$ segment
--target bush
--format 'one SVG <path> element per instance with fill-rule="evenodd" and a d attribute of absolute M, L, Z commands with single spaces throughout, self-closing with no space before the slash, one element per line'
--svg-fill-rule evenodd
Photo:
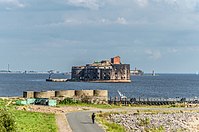
<path fill-rule="evenodd" d="M 105 113 L 101 113 L 97 114 L 97 121 L 99 122 L 104 126 L 105 126 L 106 131 L 109 132 L 126 132 L 125 127 L 116 123 L 112 122 L 107 120 L 107 118 L 111 116 L 111 114 L 120 114 L 117 112 L 107 112 Z"/>
<path fill-rule="evenodd" d="M 149 118 L 141 119 L 138 118 L 139 122 L 138 124 L 139 126 L 143 126 L 148 127 L 146 126 L 150 125 L 150 119 Z"/>
<path fill-rule="evenodd" d="M 10 112 L 9 112 L 5 109 L 0 109 L 0 132 L 16 132 L 16 126 L 14 118 Z"/>
<path fill-rule="evenodd" d="M 59 104 L 76 104 L 80 103 L 80 101 L 72 99 L 73 98 L 65 98 L 65 99 L 59 102 Z"/>

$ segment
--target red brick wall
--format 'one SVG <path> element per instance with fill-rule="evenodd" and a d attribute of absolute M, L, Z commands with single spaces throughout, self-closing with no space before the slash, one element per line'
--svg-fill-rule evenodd
<path fill-rule="evenodd" d="M 117 56 L 113 58 L 111 58 L 111 62 L 114 64 L 120 64 L 120 58 L 121 57 Z"/>

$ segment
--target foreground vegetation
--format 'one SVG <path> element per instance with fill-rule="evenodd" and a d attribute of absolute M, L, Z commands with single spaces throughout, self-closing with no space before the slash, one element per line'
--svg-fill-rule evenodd
<path fill-rule="evenodd" d="M 101 124 L 103 125 L 107 132 L 126 132 L 125 128 L 122 126 L 118 124 L 111 122 L 110 122 L 106 120 L 107 116 L 110 116 L 108 115 L 112 113 L 110 113 L 106 112 L 108 113 L 101 113 L 97 114 L 97 121 Z"/>
<path fill-rule="evenodd" d="M 56 132 L 58 131 L 55 120 L 55 115 L 53 114 L 49 114 L 41 113 L 16 110 L 16 105 L 11 102 L 13 101 L 8 100 L 4 100 L 0 99 L 0 132 L 16 132 L 14 131 L 21 132 L 31 132 L 35 131 L 40 132 L 46 131 L 49 132 Z M 162 108 L 179 107 L 183 107 L 187 106 L 185 104 L 165 105 L 158 106 L 142 105 L 135 104 L 126 106 L 122 106 L 121 104 L 114 105 L 104 104 L 94 104 L 90 102 L 74 100 L 74 99 L 67 98 L 61 101 L 60 101 L 58 106 L 74 106 L 85 107 L 104 108 L 104 109 L 121 108 L 134 107 L 138 108 L 138 109 L 142 107 L 152 108 Z M 104 114 L 101 113 L 97 115 L 97 120 L 102 124 L 103 124 L 108 132 L 125 132 L 125 128 L 124 127 L 120 125 L 106 120 L 106 117 L 108 117 L 110 113 L 108 114 L 106 113 Z M 144 110 L 139 109 L 141 110 L 137 110 L 135 114 L 147 113 L 152 114 L 162 113 L 166 114 L 171 113 L 176 113 L 176 110 L 172 111 L 168 111 L 156 110 Z M 139 123 L 140 125 L 147 126 L 147 124 L 151 120 L 147 119 L 145 120 L 140 120 Z M 164 131 L 161 126 L 158 128 L 154 128 L 149 131 Z M 5 119 L 9 119 L 6 122 L 8 123 L 5 125 Z M 4 127 L 8 125 L 8 129 Z M 2 117 L 6 117 L 7 118 L 2 118 Z M 178 111 L 181 112 L 183 111 Z"/>
<path fill-rule="evenodd" d="M 6 120 L 8 120 L 6 125 L 2 126 L 0 123 L 0 132 L 15 132 L 13 131 L 22 132 L 57 132 L 57 128 L 55 120 L 55 115 L 53 114 L 40 113 L 34 112 L 30 112 L 26 111 L 16 110 L 16 105 L 12 104 L 5 106 L 11 101 L 7 100 L 4 100 L 0 99 L 0 109 L 1 109 L 0 113 L 5 115 L 6 113 L 7 118 L 4 118 L 4 119 L 0 117 L 0 120 L 2 120 L 2 122 Z M 15 129 L 13 129 L 9 131 L 3 131 L 4 127 L 5 126 Z"/>
<path fill-rule="evenodd" d="M 120 108 L 122 107 L 117 105 L 103 104 L 96 104 L 84 101 L 81 101 L 70 98 L 65 98 L 65 99 L 59 102 L 58 106 L 75 106 L 86 107 L 84 106 L 89 107 L 100 108 L 105 109 Z"/>
<path fill-rule="evenodd" d="M 177 131 L 182 132 L 185 131 L 195 131 L 195 127 L 191 126 L 192 124 L 189 124 L 190 120 L 194 122 L 198 120 L 197 117 L 199 110 L 197 109 L 184 110 L 174 109 L 158 109 L 154 110 L 146 109 L 138 109 L 133 111 L 127 112 L 128 111 L 118 112 L 108 112 L 102 113 L 102 112 L 97 114 L 97 121 L 109 132 L 118 132 L 133 131 L 137 130 L 149 132 L 156 132 Z M 184 125 L 181 125 L 183 121 Z M 192 117 L 188 119 L 187 117 Z M 176 124 L 174 125 L 172 127 L 172 124 Z M 189 128 L 190 125 L 191 127 Z"/>
<path fill-rule="evenodd" d="M 145 107 L 150 108 L 170 108 L 174 107 L 178 108 L 182 107 L 186 107 L 186 104 L 182 103 L 179 103 L 167 105 L 152 105 L 136 104 L 131 104 L 125 105 L 118 102 L 119 103 L 113 104 L 99 104 L 94 102 L 88 101 L 90 100 L 86 97 L 81 100 L 77 100 L 72 98 L 66 98 L 63 100 L 59 101 L 58 107 L 59 106 L 84 106 L 98 108 L 110 109 L 115 108 L 122 108 L 129 107 L 144 108 L 142 107 L 147 108 Z"/>
<path fill-rule="evenodd" d="M 11 113 L 10 113 L 5 109 L 0 109 L 0 132 L 15 132 L 17 130 L 16 127 L 15 121 Z"/>

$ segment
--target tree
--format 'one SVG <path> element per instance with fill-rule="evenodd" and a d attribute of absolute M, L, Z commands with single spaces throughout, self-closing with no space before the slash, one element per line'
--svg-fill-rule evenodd
<path fill-rule="evenodd" d="M 16 132 L 16 126 L 14 118 L 12 114 L 5 109 L 0 109 L 0 132 Z"/>

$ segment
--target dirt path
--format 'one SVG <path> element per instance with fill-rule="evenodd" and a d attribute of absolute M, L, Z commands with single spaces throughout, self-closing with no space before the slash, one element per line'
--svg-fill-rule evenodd
<path fill-rule="evenodd" d="M 58 127 L 58 131 L 61 132 L 72 132 L 72 131 L 66 118 L 65 114 L 56 114 L 56 122 Z"/>

